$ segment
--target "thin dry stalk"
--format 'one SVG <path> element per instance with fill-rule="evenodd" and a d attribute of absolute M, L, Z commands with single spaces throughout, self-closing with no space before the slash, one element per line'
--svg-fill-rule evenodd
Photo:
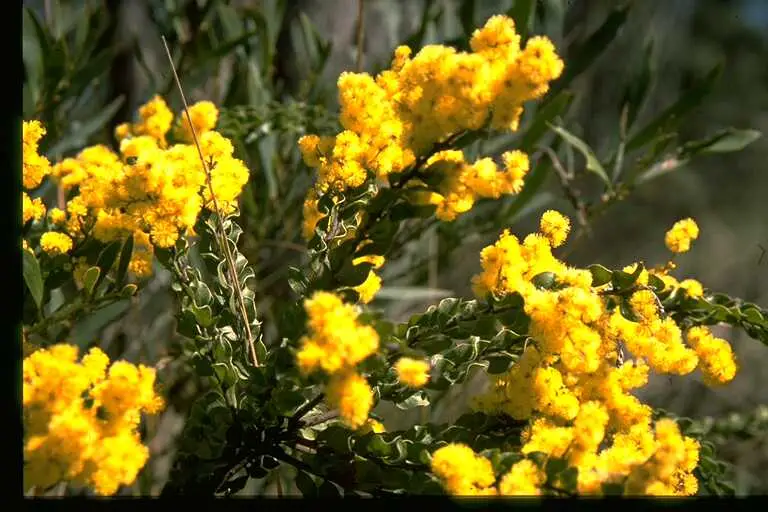
<path fill-rule="evenodd" d="M 235 292 L 235 297 L 239 307 L 246 334 L 246 341 L 251 355 L 253 366 L 259 366 L 244 300 L 240 288 L 233 256 L 227 239 L 225 235 L 224 227 L 217 201 L 212 185 L 211 173 L 202 151 L 191 117 L 186 99 L 165 37 L 161 36 L 170 65 L 183 105 L 186 116 L 190 126 L 190 130 L 206 176 L 206 180 L 216 214 L 219 242 L 223 249 L 230 279 L 231 285 Z"/>
<path fill-rule="evenodd" d="M 358 0 L 358 16 L 356 32 L 356 45 L 357 49 L 356 60 L 356 71 L 361 73 L 363 66 L 363 55 L 364 33 L 364 6 L 365 0 Z"/>

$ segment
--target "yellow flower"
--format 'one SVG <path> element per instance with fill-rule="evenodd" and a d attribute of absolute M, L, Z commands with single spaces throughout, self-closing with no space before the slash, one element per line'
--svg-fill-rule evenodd
<path fill-rule="evenodd" d="M 57 226 L 63 225 L 66 221 L 66 212 L 58 208 L 51 208 L 48 212 L 49 218 L 51 223 Z"/>
<path fill-rule="evenodd" d="M 67 253 L 73 248 L 73 241 L 68 235 L 56 232 L 45 232 L 40 239 L 40 245 L 43 251 L 53 256 Z"/>
<path fill-rule="evenodd" d="M 374 419 L 369 418 L 363 425 L 363 426 L 358 429 L 358 433 L 362 435 L 368 433 L 382 433 L 387 432 L 383 424 Z"/>
<path fill-rule="evenodd" d="M 694 298 L 698 298 L 703 296 L 704 291 L 703 286 L 699 281 L 692 279 L 686 279 L 680 282 L 680 286 L 686 293 L 689 297 Z"/>
<path fill-rule="evenodd" d="M 218 120 L 219 112 L 215 105 L 209 101 L 200 101 L 189 107 L 189 116 L 192 120 L 192 126 L 198 138 L 206 132 L 214 129 Z M 180 114 L 181 120 L 181 130 L 183 138 L 189 142 L 193 141 L 192 133 L 186 111 Z"/>
<path fill-rule="evenodd" d="M 429 380 L 430 364 L 426 361 L 418 360 L 406 357 L 401 357 L 395 364 L 395 370 L 401 382 L 411 387 L 419 388 L 425 385 Z"/>
<path fill-rule="evenodd" d="M 492 486 L 495 480 L 495 476 L 490 461 L 484 457 L 476 455 L 471 448 L 465 445 L 452 443 L 440 448 L 433 453 L 430 464 L 432 472 L 440 478 L 447 491 L 454 495 L 487 495 L 496 493 Z"/>
<path fill-rule="evenodd" d="M 570 223 L 569 219 L 558 212 L 554 210 L 547 210 L 542 216 L 540 222 L 540 231 L 550 242 L 553 247 L 559 247 L 565 242 L 570 228 Z"/>
<path fill-rule="evenodd" d="M 341 420 L 349 429 L 357 429 L 365 423 L 373 403 L 373 393 L 365 378 L 353 372 L 333 376 L 326 390 L 328 402 L 331 407 L 338 408 Z"/>
<path fill-rule="evenodd" d="M 38 153 L 38 148 L 39 140 L 45 135 L 46 130 L 42 124 L 36 120 L 23 122 L 23 152 L 22 156 L 23 164 L 23 184 L 24 188 L 29 190 L 37 188 L 45 177 L 51 172 L 51 168 L 50 163 L 46 157 L 42 156 Z"/>
<path fill-rule="evenodd" d="M 689 250 L 692 241 L 698 238 L 699 233 L 699 229 L 694 220 L 690 218 L 686 218 L 675 223 L 671 229 L 666 233 L 665 240 L 666 245 L 669 250 L 675 253 L 683 253 Z"/>
<path fill-rule="evenodd" d="M 33 201 L 26 192 L 22 192 L 22 220 L 24 225 L 31 220 L 37 221 L 43 218 L 46 212 L 46 208 L 41 199 L 36 197 Z"/>
<path fill-rule="evenodd" d="M 339 297 L 329 292 L 316 292 L 313 296 L 305 300 L 304 305 L 308 317 L 309 336 L 303 338 L 297 358 L 298 364 L 303 373 L 309 373 L 322 368 L 327 374 L 349 371 L 379 348 L 379 336 L 371 326 L 357 324 L 357 313 L 352 305 L 344 304 Z"/>
<path fill-rule="evenodd" d="M 116 362 L 109 367 L 109 359 L 100 349 L 94 348 L 78 362 L 78 348 L 72 345 L 59 344 L 44 348 L 37 349 L 26 356 L 23 363 L 22 395 L 24 410 L 24 485 L 26 490 L 34 486 L 43 489 L 63 480 L 79 485 L 90 485 L 99 495 L 114 495 L 120 485 L 131 485 L 148 458 L 148 448 L 141 443 L 138 431 L 140 411 L 157 412 L 163 401 L 154 392 L 154 370 L 121 361 Z"/>
<path fill-rule="evenodd" d="M 499 484 L 499 494 L 503 496 L 532 496 L 541 494 L 541 486 L 546 482 L 546 475 L 534 462 L 528 459 L 523 459 L 512 466 L 507 474 L 504 475 Z"/>

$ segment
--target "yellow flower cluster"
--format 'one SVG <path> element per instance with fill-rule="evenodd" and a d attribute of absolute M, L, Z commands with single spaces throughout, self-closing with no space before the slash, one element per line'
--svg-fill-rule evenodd
<path fill-rule="evenodd" d="M 138 431 L 141 412 L 156 413 L 164 404 L 155 392 L 155 369 L 120 361 L 110 364 L 108 357 L 99 348 L 94 348 L 78 362 L 78 348 L 72 345 L 58 344 L 45 349 L 38 349 L 26 357 L 23 364 L 24 460 L 24 488 L 46 489 L 60 481 L 69 481 L 78 485 L 90 485 L 99 495 L 112 495 L 123 485 L 131 485 L 149 457 L 148 449 L 142 444 Z"/>
<path fill-rule="evenodd" d="M 665 243 L 668 249 L 674 253 L 683 253 L 690 250 L 690 246 L 692 241 L 698 238 L 699 233 L 699 229 L 694 220 L 690 218 L 686 218 L 675 223 L 672 227 L 666 234 L 665 239 Z"/>
<path fill-rule="evenodd" d="M 644 270 L 636 282 L 639 288 L 627 300 L 633 318 L 626 318 L 610 295 L 602 293 L 607 285 L 594 288 L 590 271 L 568 267 L 552 255 L 551 248 L 564 242 L 570 223 L 557 212 L 549 211 L 541 218 L 541 234 L 530 234 L 521 242 L 506 230 L 497 243 L 481 251 L 482 272 L 473 279 L 475 293 L 481 298 L 490 292 L 498 297 L 517 292 L 523 299 L 525 312 L 530 319 L 529 335 L 531 339 L 518 362 L 507 373 L 495 379 L 490 392 L 477 398 L 477 408 L 488 411 L 507 414 L 517 419 L 530 419 L 532 423 L 523 452 L 541 451 L 557 457 L 567 457 L 570 463 L 579 469 L 579 491 L 585 493 L 600 492 L 600 483 L 617 481 L 642 467 L 647 469 L 648 463 L 667 441 L 654 439 L 650 407 L 640 402 L 631 392 L 647 383 L 649 372 L 684 375 L 700 367 L 707 383 L 726 383 L 735 377 L 736 365 L 729 343 L 715 338 L 704 328 L 691 328 L 686 336 L 672 318 L 663 315 L 659 300 L 647 285 L 650 273 Z M 688 464 L 676 459 L 675 485 L 666 472 L 650 472 L 646 479 L 650 490 L 687 494 L 696 485 Z M 535 277 L 543 273 L 553 273 L 558 285 L 551 289 L 537 287 Z M 683 287 L 663 271 L 654 271 L 670 287 Z M 700 283 L 690 280 L 685 289 L 692 294 L 702 294 Z M 623 362 L 618 359 L 621 342 L 634 358 Z M 606 443 L 612 440 L 613 446 L 597 452 L 605 438 Z M 625 436 L 629 448 L 621 448 Z M 624 270 L 632 273 L 636 264 Z M 613 457 L 616 451 L 622 452 L 622 457 Z"/>
<path fill-rule="evenodd" d="M 41 184 L 43 179 L 50 173 L 51 169 L 50 163 L 46 157 L 39 154 L 38 149 L 40 139 L 45 135 L 46 131 L 42 124 L 38 121 L 23 121 L 22 132 L 23 187 L 28 190 L 32 190 L 36 188 Z"/>
<path fill-rule="evenodd" d="M 442 221 L 452 221 L 460 214 L 470 210 L 478 198 L 490 198 L 497 199 L 503 194 L 517 193 L 522 189 L 524 177 L 529 169 L 528 155 L 520 151 L 505 152 L 502 156 L 505 168 L 500 172 L 495 162 L 489 158 L 483 158 L 471 164 L 465 162 L 463 152 L 456 150 L 447 150 L 436 153 L 427 160 L 426 175 L 436 174 L 442 177 L 437 192 L 425 190 L 426 185 L 419 180 L 414 180 L 409 183 L 409 191 L 412 201 L 417 204 L 432 204 L 436 206 L 435 216 Z"/>
<path fill-rule="evenodd" d="M 72 239 L 66 234 L 55 232 L 45 232 L 40 239 L 40 246 L 43 251 L 53 256 L 67 253 L 72 249 L 73 243 Z"/>
<path fill-rule="evenodd" d="M 341 299 L 333 293 L 320 291 L 303 303 L 308 316 L 308 325 L 309 335 L 301 338 L 301 348 L 297 354 L 297 363 L 301 373 L 308 374 L 321 369 L 331 378 L 326 393 L 330 405 L 339 409 L 340 418 L 350 428 L 355 429 L 363 425 L 373 404 L 373 393 L 365 378 L 356 373 L 356 365 L 375 352 L 379 345 L 379 336 L 372 326 L 358 324 L 357 319 L 358 313 L 352 305 L 343 303 Z"/>
<path fill-rule="evenodd" d="M 24 121 L 22 128 L 22 160 L 23 168 L 22 181 L 24 189 L 29 190 L 35 189 L 41 184 L 43 179 L 51 172 L 51 165 L 47 158 L 39 154 L 38 149 L 40 139 L 45 135 L 46 131 L 42 124 L 38 121 Z M 22 219 L 24 225 L 31 220 L 41 220 L 45 215 L 46 209 L 40 198 L 31 199 L 26 192 L 22 192 Z"/>
<path fill-rule="evenodd" d="M 430 363 L 426 361 L 413 359 L 406 357 L 402 357 L 396 362 L 394 367 L 400 381 L 405 384 L 412 387 L 417 388 L 423 387 L 429 380 Z"/>
<path fill-rule="evenodd" d="M 396 49 L 391 67 L 373 77 L 366 73 L 342 73 L 337 81 L 343 131 L 334 136 L 305 135 L 298 141 L 304 162 L 318 172 L 317 189 L 310 192 L 305 203 L 305 237 L 309 237 L 320 215 L 316 208 L 317 194 L 334 193 L 361 186 L 370 176 L 386 182 L 391 175 L 402 173 L 429 156 L 437 145 L 462 133 L 479 130 L 487 124 L 495 130 L 516 130 L 526 101 L 540 98 L 548 91 L 549 83 L 562 74 L 563 64 L 550 40 L 539 36 L 530 38 L 523 48 L 512 19 L 501 15 L 491 17 L 483 27 L 475 31 L 470 42 L 471 52 L 463 52 L 441 45 L 427 45 L 412 57 L 409 47 L 401 46 Z M 409 187 L 417 186 L 409 198 L 416 203 L 437 205 L 437 218 L 449 221 L 470 209 L 477 198 L 495 198 L 520 191 L 529 164 L 527 155 L 518 151 L 504 153 L 502 172 L 489 157 L 467 164 L 461 151 L 444 151 L 431 156 L 427 164 L 427 174 L 440 173 L 441 182 L 435 191 L 417 179 L 409 182 Z"/>
<path fill-rule="evenodd" d="M 118 126 L 115 133 L 120 143 L 119 154 L 100 144 L 85 148 L 75 158 L 66 158 L 52 167 L 51 175 L 66 192 L 77 191 L 67 202 L 66 212 L 59 210 L 51 216 L 51 222 L 66 229 L 68 236 L 77 240 L 90 234 L 102 242 L 125 239 L 132 234 L 134 238 L 134 249 L 129 269 L 140 278 L 151 274 L 154 248 L 171 248 L 181 234 L 193 232 L 193 227 L 202 208 L 213 209 L 212 187 L 219 210 L 225 214 L 235 210 L 238 197 L 249 176 L 248 170 L 241 161 L 233 157 L 233 144 L 213 129 L 219 113 L 211 102 L 202 102 L 192 106 L 190 112 L 205 158 L 211 167 L 211 188 L 208 184 L 196 147 L 190 144 L 167 145 L 166 136 L 173 123 L 173 115 L 161 97 L 157 96 L 139 109 L 140 122 Z M 24 195 L 24 219 L 41 217 L 45 211 Z M 189 123 L 182 123 L 180 129 L 183 136 L 189 133 Z"/>
<path fill-rule="evenodd" d="M 476 455 L 471 448 L 461 444 L 452 443 L 440 448 L 433 453 L 430 465 L 432 472 L 440 478 L 447 491 L 455 495 L 496 495 L 496 490 L 494 486 L 495 478 L 493 468 L 489 460 L 484 457 Z"/>

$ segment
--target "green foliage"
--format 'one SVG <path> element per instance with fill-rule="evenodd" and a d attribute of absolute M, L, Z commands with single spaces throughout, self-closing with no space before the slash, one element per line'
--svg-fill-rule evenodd
<path fill-rule="evenodd" d="M 597 28 L 581 40 L 566 39 L 561 52 L 568 56 L 566 72 L 538 105 L 531 105 L 516 134 L 494 133 L 487 128 L 457 134 L 432 148 L 432 153 L 450 147 L 495 156 L 513 147 L 531 154 L 531 171 L 520 194 L 494 202 L 484 201 L 454 222 L 436 225 L 433 206 L 414 206 L 408 199 L 406 185 L 413 176 L 429 181 L 424 157 L 385 187 L 373 182 L 319 202 L 318 209 L 325 215 L 306 244 L 301 240 L 302 204 L 313 180 L 297 149 L 296 139 L 307 133 L 334 134 L 340 127 L 321 76 L 333 49 L 303 13 L 290 18 L 288 1 L 270 0 L 249 8 L 211 1 L 151 3 L 151 24 L 170 41 L 176 67 L 186 83 L 201 85 L 227 58 L 232 72 L 217 100 L 222 105 L 217 130 L 231 140 L 252 172 L 237 213 L 222 218 L 207 212 L 197 221 L 196 236 L 183 238 L 172 249 L 156 251 L 157 261 L 171 273 L 180 350 L 172 356 L 192 372 L 198 388 L 186 418 L 165 494 L 230 495 L 245 491 L 252 482 L 282 481 L 281 469 L 295 468 L 292 484 L 303 496 L 387 495 L 408 493 L 441 494 L 445 491 L 429 469 L 433 452 L 449 443 L 463 443 L 490 460 L 499 478 L 521 459 L 521 435 L 528 422 L 477 411 L 444 423 L 427 421 L 385 433 L 352 431 L 337 421 L 338 412 L 324 407 L 323 376 L 299 374 L 295 355 L 307 328 L 302 301 L 317 290 L 334 290 L 351 303 L 374 265 L 353 261 L 362 256 L 386 256 L 389 267 L 405 267 L 398 284 L 423 292 L 430 263 L 445 265 L 470 236 L 487 237 L 551 203 L 557 197 L 544 189 L 554 175 L 579 216 L 580 234 L 613 205 L 644 184 L 703 155 L 741 150 L 759 138 L 755 130 L 726 128 L 698 141 L 678 141 L 680 121 L 706 98 L 722 69 L 717 67 L 656 117 L 640 125 L 656 73 L 654 43 L 650 40 L 617 109 L 622 115 L 618 141 L 606 154 L 591 147 L 574 122 L 571 106 L 580 100 L 574 84 L 592 68 L 625 26 L 632 2 L 616 4 Z M 502 375 L 516 364 L 529 338 L 529 319 L 518 294 L 471 300 L 450 296 L 401 321 L 392 321 L 375 303 L 362 311 L 360 321 L 375 328 L 383 348 L 358 366 L 373 387 L 376 404 L 388 403 L 401 413 L 431 411 L 445 396 L 480 372 Z M 125 99 L 96 93 L 117 54 L 114 45 L 99 44 L 115 27 L 110 15 L 88 4 L 81 17 L 69 7 L 48 26 L 32 9 L 24 7 L 24 114 L 44 121 L 54 146 L 43 148 L 50 156 L 68 155 L 90 143 L 106 141 Z M 74 248 L 71 256 L 84 258 L 88 266 L 77 281 L 70 260 L 23 251 L 24 326 L 32 341 L 44 343 L 71 335 L 85 347 L 102 327 L 122 315 L 140 288 L 128 271 L 135 240 L 131 237 L 105 244 L 92 239 Z M 670 293 L 659 278 L 650 275 L 647 286 L 657 294 L 665 312 L 683 326 L 730 324 L 768 345 L 768 311 L 758 305 L 713 292 L 695 300 L 678 290 Z M 717 458 L 714 449 L 734 438 L 758 437 L 768 428 L 764 408 L 751 415 L 695 421 L 679 417 L 684 432 L 701 440 L 702 450 L 696 474 L 707 494 L 733 494 L 728 465 Z M 443 3 L 425 0 L 416 32 L 405 42 L 415 49 L 429 42 L 451 42 L 463 48 L 479 20 L 479 2 L 460 1 L 452 33 Z M 564 11 L 553 2 L 524 1 L 505 4 L 524 40 L 534 33 L 562 34 L 565 30 Z M 634 316 L 627 303 L 645 267 L 641 263 L 630 273 L 596 264 L 589 266 L 593 282 L 628 319 Z M 546 472 L 546 491 L 562 496 L 576 495 L 578 472 L 564 460 L 532 452 L 526 456 Z M 287 37 L 309 74 L 299 87 L 291 88 L 278 74 L 280 39 Z M 430 382 L 421 390 L 400 383 L 392 365 L 403 356 L 430 362 Z M 150 70 L 148 51 L 137 44 L 130 52 L 144 68 L 152 93 L 173 94 L 170 73 Z M 554 273 L 543 272 L 531 281 L 542 290 L 562 288 Z M 428 227 L 440 251 L 424 258 L 418 242 Z M 36 242 L 44 226 L 33 223 L 24 227 L 24 238 Z M 592 173 L 603 182 L 598 192 L 576 180 Z M 585 165 L 573 165 L 573 150 L 582 155 Z M 620 486 L 605 486 L 604 494 L 620 493 Z"/>

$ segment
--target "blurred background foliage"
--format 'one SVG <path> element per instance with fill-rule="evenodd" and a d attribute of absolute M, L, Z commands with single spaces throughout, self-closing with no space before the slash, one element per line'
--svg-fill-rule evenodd
<path fill-rule="evenodd" d="M 537 111 L 589 144 L 599 162 L 640 169 L 647 179 L 624 199 L 585 217 L 585 235 L 567 245 L 568 261 L 578 266 L 597 262 L 613 268 L 641 259 L 651 266 L 665 260 L 664 233 L 679 217 L 694 216 L 703 231 L 693 250 L 679 261 L 679 274 L 697 278 L 709 288 L 766 306 L 768 300 L 767 139 L 763 136 L 736 153 L 718 154 L 723 144 L 737 147 L 753 140 L 752 131 L 718 132 L 727 127 L 768 133 L 768 3 L 761 0 L 653 0 L 626 2 L 607 0 L 364 0 L 360 27 L 358 0 L 167 0 L 133 1 L 44 0 L 23 2 L 24 117 L 41 119 L 49 130 L 40 147 L 53 160 L 73 155 L 86 144 L 113 144 L 112 131 L 155 93 L 162 94 L 177 113 L 181 105 L 162 46 L 161 35 L 167 37 L 189 101 L 211 100 L 222 108 L 219 129 L 233 140 L 252 173 L 242 201 L 242 250 L 257 270 L 256 290 L 267 342 L 275 339 L 281 304 L 295 300 L 287 284 L 287 267 L 302 265 L 305 247 L 300 237 L 301 204 L 312 179 L 295 146 L 303 133 L 332 133 L 336 128 L 335 78 L 344 70 L 378 71 L 388 65 L 393 49 L 403 42 L 415 49 L 433 42 L 467 47 L 467 35 L 494 13 L 511 12 L 522 30 L 551 37 L 566 61 L 566 72 Z M 544 208 L 558 208 L 576 221 L 580 202 L 601 205 L 599 180 L 585 171 L 578 147 L 543 130 L 537 144 L 527 148 L 536 164 L 529 190 L 519 198 L 479 204 L 472 213 L 451 224 L 423 221 L 403 230 L 404 249 L 390 256 L 383 272 L 384 286 L 373 305 L 399 320 L 444 296 L 470 296 L 469 278 L 479 270 L 479 251 L 508 226 L 517 234 L 529 232 Z M 138 483 L 124 493 L 160 493 L 173 455 L 173 441 L 198 390 L 191 371 L 179 360 L 173 315 L 176 308 L 167 273 L 158 265 L 154 276 L 136 299 L 79 319 L 70 340 L 84 347 L 97 343 L 111 356 L 156 364 L 172 407 L 144 428 L 153 457 Z M 696 378 L 660 378 L 642 392 L 651 404 L 693 419 L 743 414 L 747 417 L 768 400 L 767 348 L 734 331 L 718 333 L 732 341 L 743 368 L 733 383 L 718 391 L 709 390 Z M 768 447 L 762 428 L 735 440 L 724 435 L 720 454 L 732 465 L 737 494 L 767 493 Z M 416 420 L 451 421 L 466 411 L 468 398 L 485 384 L 480 376 L 450 391 L 450 399 L 410 416 L 399 411 L 380 410 L 389 429 L 402 428 Z M 494 154 L 532 142 L 515 134 L 476 142 L 467 150 L 471 154 Z M 38 191 L 50 205 L 63 200 L 50 183 Z M 565 180 L 549 155 L 577 173 Z M 632 153 L 633 139 L 646 141 L 645 151 Z M 275 482 L 262 482 L 261 491 L 275 492 Z"/>

